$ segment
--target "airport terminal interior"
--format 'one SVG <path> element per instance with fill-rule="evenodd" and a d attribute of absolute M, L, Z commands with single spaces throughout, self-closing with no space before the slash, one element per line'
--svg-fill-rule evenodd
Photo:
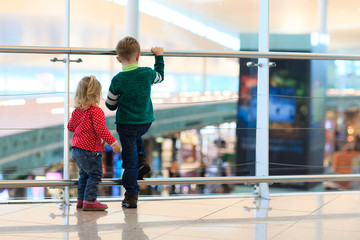
<path fill-rule="evenodd" d="M 1 0 L 0 16 L 0 222 L 0 239 L 232 239 L 360 239 L 360 95 L 360 2 L 356 0 L 67 0 Z M 80 80 L 85 76 L 95 75 L 102 85 L 100 106 L 105 114 L 107 127 L 115 138 L 119 140 L 115 122 L 115 112 L 108 110 L 105 103 L 111 80 L 122 68 L 116 58 L 115 47 L 118 41 L 128 35 L 137 38 L 141 46 L 139 66 L 154 67 L 154 57 L 150 50 L 154 46 L 164 47 L 165 74 L 163 83 L 152 85 L 151 96 L 155 118 L 143 141 L 151 171 L 141 180 L 138 207 L 130 210 L 120 206 L 125 190 L 117 180 L 122 178 L 122 156 L 106 144 L 102 157 L 103 182 L 99 189 L 98 199 L 110 206 L 106 211 L 87 212 L 76 208 L 78 169 L 71 155 L 71 135 L 66 126 L 74 107 L 74 92 Z M 293 180 L 294 176 L 302 176 L 301 180 Z M 42 181 L 50 184 L 37 186 Z"/>

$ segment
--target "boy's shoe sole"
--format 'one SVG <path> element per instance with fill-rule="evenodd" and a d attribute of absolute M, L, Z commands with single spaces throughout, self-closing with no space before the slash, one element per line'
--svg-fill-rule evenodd
<path fill-rule="evenodd" d="M 150 172 L 150 168 L 149 164 L 145 164 L 139 167 L 139 171 L 137 180 L 143 180 L 144 175 Z"/>
<path fill-rule="evenodd" d="M 123 201 L 122 202 L 122 206 L 128 208 L 137 208 L 138 195 L 134 195 L 134 196 L 127 195 L 127 193 L 125 193 L 125 197 Z"/>
<path fill-rule="evenodd" d="M 128 208 L 137 208 L 137 204 L 131 204 L 123 202 L 122 201 L 122 206 Z"/>

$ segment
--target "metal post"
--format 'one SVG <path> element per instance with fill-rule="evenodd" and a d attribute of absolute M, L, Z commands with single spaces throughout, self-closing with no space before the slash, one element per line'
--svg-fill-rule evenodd
<path fill-rule="evenodd" d="M 203 77 L 202 82 L 203 80 L 202 94 L 206 94 L 205 93 L 207 90 L 207 59 L 205 58 L 203 58 Z"/>
<path fill-rule="evenodd" d="M 69 133 L 67 128 L 67 124 L 69 120 L 69 92 L 70 70 L 70 55 L 66 53 L 65 74 L 65 85 L 64 108 L 64 154 L 63 175 L 63 179 L 68 180 L 69 178 Z M 70 0 L 66 0 L 66 15 L 65 19 L 66 29 L 65 46 L 68 47 L 70 46 Z M 69 187 L 64 187 L 63 198 L 65 205 L 69 206 L 70 204 Z"/>
<path fill-rule="evenodd" d="M 263 199 L 259 198 L 261 199 L 257 199 L 254 201 L 255 205 L 255 209 L 254 214 L 256 219 L 263 219 L 268 217 L 269 204 L 269 200 L 267 199 Z M 264 240 L 268 239 L 267 236 L 267 223 L 265 222 L 261 222 L 261 220 L 255 224 L 255 240 Z"/>
<path fill-rule="evenodd" d="M 327 12 L 328 0 L 319 0 L 319 24 L 320 22 L 319 30 L 320 34 L 327 34 Z"/>
<path fill-rule="evenodd" d="M 269 58 L 259 58 L 257 91 L 257 116 L 256 139 L 256 176 L 269 176 L 269 66 L 268 68 Z M 269 52 L 269 0 L 260 0 L 260 14 L 259 37 L 259 52 Z M 260 191 L 259 196 L 263 198 L 269 198 L 269 190 L 268 183 L 259 183 L 259 189 Z"/>
<path fill-rule="evenodd" d="M 131 36 L 139 40 L 139 0 L 129 0 L 128 2 L 127 0 L 126 13 L 126 22 L 125 20 L 126 28 L 126 34 L 127 36 Z"/>
<path fill-rule="evenodd" d="M 70 205 L 66 204 L 62 204 L 59 209 L 63 211 L 62 216 L 63 220 L 63 224 L 64 226 L 68 226 L 70 222 L 69 219 L 70 221 Z M 69 232 L 65 231 L 63 233 L 63 240 L 67 240 L 70 239 L 69 236 Z"/>

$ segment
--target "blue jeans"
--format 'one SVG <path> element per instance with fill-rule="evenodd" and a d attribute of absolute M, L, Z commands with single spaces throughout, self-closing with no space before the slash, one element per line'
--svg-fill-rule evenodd
<path fill-rule="evenodd" d="M 89 151 L 74 147 L 72 150 L 72 156 L 77 165 L 79 169 L 79 174 L 80 176 L 78 182 L 78 200 L 82 200 L 91 201 L 96 200 L 98 193 L 98 186 L 101 181 L 103 175 L 102 168 L 102 153 L 94 151 Z"/>
<path fill-rule="evenodd" d="M 123 182 L 123 185 L 126 190 L 127 195 L 138 195 L 139 190 L 139 186 L 137 182 L 138 172 L 138 154 L 146 154 L 142 140 L 142 136 L 147 132 L 151 125 L 151 123 L 147 124 L 117 124 L 117 130 L 122 147 L 122 160 L 123 162 L 122 167 L 124 171 L 122 178 Z"/>

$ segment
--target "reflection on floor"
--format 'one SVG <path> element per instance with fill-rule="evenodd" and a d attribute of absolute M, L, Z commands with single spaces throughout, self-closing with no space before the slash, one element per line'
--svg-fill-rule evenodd
<path fill-rule="evenodd" d="M 210 199 L 140 201 L 137 209 L 123 209 L 120 202 L 110 202 L 108 212 L 85 212 L 76 209 L 74 203 L 69 207 L 64 207 L 60 204 L 51 203 L 43 204 L 0 204 L 0 240 L 12 239 L 16 240 L 29 239 L 106 239 L 143 240 L 148 239 L 165 240 L 192 239 L 196 240 L 203 239 L 225 240 L 230 239 L 254 239 L 258 240 L 271 239 L 307 239 L 325 240 L 334 239 L 360 239 L 360 192 L 347 193 L 343 192 L 334 194 L 282 195 L 272 195 L 269 200 L 239 197 L 240 198 Z"/>

